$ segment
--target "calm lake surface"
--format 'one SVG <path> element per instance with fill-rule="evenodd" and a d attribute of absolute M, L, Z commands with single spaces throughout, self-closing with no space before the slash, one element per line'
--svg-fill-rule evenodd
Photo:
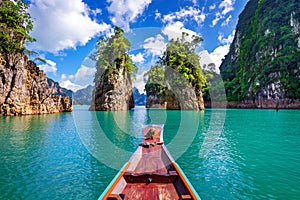
<path fill-rule="evenodd" d="M 202 199 L 300 199 L 300 110 L 268 110 L 208 109 L 204 112 L 182 111 L 148 110 L 141 108 L 126 112 L 89 112 L 87 107 L 79 106 L 74 108 L 73 113 L 67 113 L 48 115 L 13 117 L 0 117 L 0 199 L 97 199 L 118 171 L 117 168 L 122 166 L 126 162 L 141 140 L 141 125 L 153 123 L 158 124 L 165 124 L 164 137 L 167 147 L 199 194 Z"/>

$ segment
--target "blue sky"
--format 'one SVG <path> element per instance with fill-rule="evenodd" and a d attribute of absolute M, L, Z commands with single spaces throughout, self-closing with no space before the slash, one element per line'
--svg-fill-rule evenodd
<path fill-rule="evenodd" d="M 248 1 L 246 0 L 152 0 L 29 0 L 29 10 L 34 22 L 34 29 L 30 34 L 38 40 L 27 48 L 38 52 L 40 57 L 44 58 L 48 62 L 44 63 L 37 63 L 39 67 L 45 71 L 47 76 L 60 83 L 60 85 L 69 89 L 76 90 L 85 87 L 89 84 L 93 84 L 93 78 L 95 71 L 95 66 L 88 58 L 89 54 L 92 52 L 99 37 L 112 34 L 114 24 L 119 26 L 125 30 L 127 36 L 132 44 L 132 50 L 130 54 L 139 68 L 138 75 L 134 83 L 141 91 L 143 87 L 143 73 L 153 64 L 155 60 L 164 50 L 169 39 L 179 37 L 183 31 L 201 36 L 204 40 L 199 47 L 198 50 L 201 65 L 214 63 L 219 66 L 223 57 L 227 53 L 235 32 L 235 28 L 238 20 L 238 16 L 241 12 Z"/>

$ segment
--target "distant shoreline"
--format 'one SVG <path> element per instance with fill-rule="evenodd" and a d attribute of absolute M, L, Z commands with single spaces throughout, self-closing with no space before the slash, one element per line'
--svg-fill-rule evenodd
<path fill-rule="evenodd" d="M 229 108 L 248 109 L 300 109 L 300 100 L 284 100 L 277 102 L 273 100 L 265 100 L 260 102 L 254 101 L 256 102 L 250 101 L 241 101 L 243 102 L 235 101 L 216 101 L 210 102 L 212 101 L 206 101 L 204 102 L 205 106 L 205 108 Z"/>

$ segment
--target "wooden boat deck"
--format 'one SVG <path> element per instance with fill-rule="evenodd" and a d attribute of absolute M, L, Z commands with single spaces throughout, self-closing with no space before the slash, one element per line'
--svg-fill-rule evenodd
<path fill-rule="evenodd" d="M 147 126 L 143 128 L 144 139 L 123 170 L 115 181 L 115 185 L 111 185 L 111 191 L 107 191 L 107 195 L 102 199 L 107 199 L 116 200 L 120 199 L 131 200 L 147 200 L 152 199 L 156 200 L 190 199 L 197 199 L 187 187 L 188 183 L 183 181 L 184 177 L 179 173 L 177 166 L 164 145 L 162 139 L 163 129 L 159 126 Z"/>
<path fill-rule="evenodd" d="M 166 183 L 161 184 L 155 183 L 157 184 L 150 184 L 146 185 L 143 183 L 136 183 L 134 184 L 128 183 L 125 189 L 124 188 L 124 193 L 127 194 L 124 199 L 127 200 L 127 199 L 134 200 L 162 200 L 160 199 L 168 200 L 172 200 L 179 199 L 179 197 L 173 184 L 171 183 L 166 184 Z"/>

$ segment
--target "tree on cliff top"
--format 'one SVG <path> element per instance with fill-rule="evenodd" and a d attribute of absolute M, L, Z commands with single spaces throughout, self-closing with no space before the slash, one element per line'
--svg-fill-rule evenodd
<path fill-rule="evenodd" d="M 165 66 L 172 68 L 178 72 L 183 75 L 184 79 L 188 81 L 195 89 L 197 96 L 201 92 L 201 88 L 204 86 L 206 81 L 201 69 L 198 55 L 195 51 L 200 42 L 204 40 L 200 36 L 194 36 L 190 37 L 187 33 L 183 32 L 181 38 L 173 39 L 168 43 L 167 48 L 163 55 L 160 59 L 159 63 L 160 62 Z"/>
<path fill-rule="evenodd" d="M 145 88 L 147 95 L 152 95 L 165 96 L 165 92 L 166 86 L 164 79 L 164 69 L 161 65 L 157 64 L 159 65 L 151 66 L 151 68 L 148 72 L 144 74 L 144 79 L 146 82 Z"/>
<path fill-rule="evenodd" d="M 135 75 L 137 68 L 130 57 L 128 52 L 129 52 L 131 45 L 128 39 L 124 35 L 124 31 L 120 28 L 116 26 L 114 35 L 108 38 L 104 37 L 99 40 L 97 44 L 97 50 L 93 56 L 97 63 L 97 70 L 94 82 L 95 81 L 102 76 L 104 72 L 109 74 L 115 70 L 115 69 L 119 69 L 124 67 L 125 71 L 132 75 Z"/>
<path fill-rule="evenodd" d="M 169 72 L 167 72 L 165 66 L 169 67 L 180 73 L 184 78 L 187 81 L 195 88 L 197 93 L 200 93 L 201 88 L 205 85 L 206 81 L 205 77 L 201 69 L 198 55 L 195 51 L 200 42 L 204 39 L 198 36 L 193 36 L 188 38 L 188 33 L 183 32 L 181 38 L 173 39 L 169 42 L 163 56 L 159 58 L 156 65 L 151 67 L 151 68 L 145 75 L 147 82 L 145 87 L 147 94 L 154 94 L 161 95 L 165 93 L 166 86 L 165 79 L 165 74 Z M 173 81 L 183 82 L 181 77 L 179 78 L 173 77 Z M 180 85 L 185 83 L 177 83 Z"/>
<path fill-rule="evenodd" d="M 30 36 L 29 33 L 32 29 L 33 25 L 30 14 L 27 12 L 28 4 L 21 0 L 13 0 L 15 1 L 7 0 L 0 0 L 0 53 L 4 53 L 21 52 L 25 50 L 24 43 L 27 41 L 32 42 L 36 40 Z"/>

